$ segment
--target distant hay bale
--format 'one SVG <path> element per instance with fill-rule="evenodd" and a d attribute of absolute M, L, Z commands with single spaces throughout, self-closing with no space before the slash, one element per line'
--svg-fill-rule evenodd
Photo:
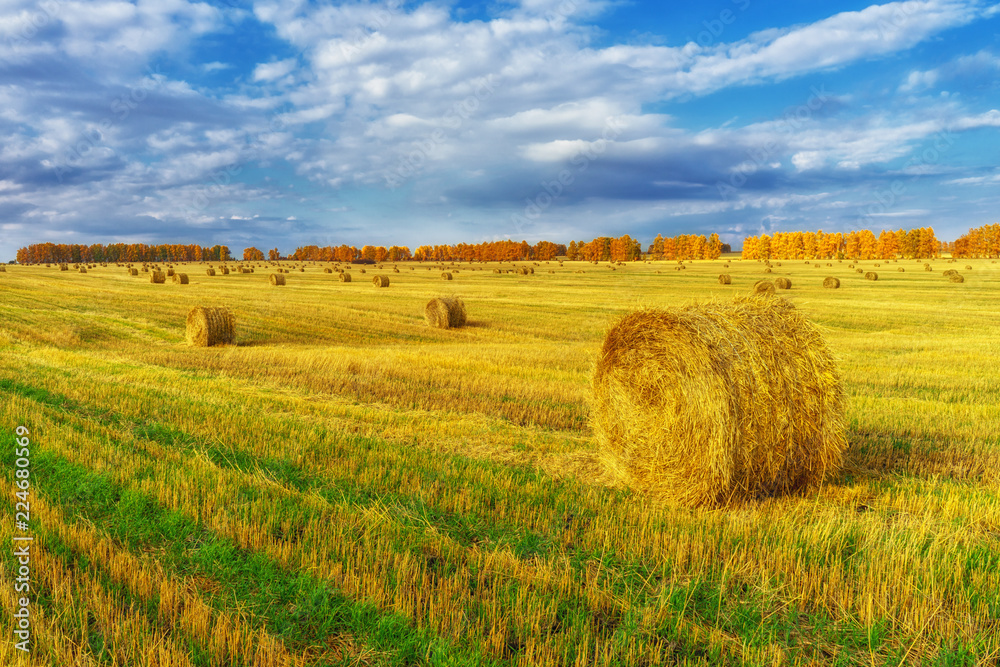
<path fill-rule="evenodd" d="M 166 276 L 168 277 L 172 277 L 176 274 L 173 268 L 168 268 L 166 272 Z"/>
<path fill-rule="evenodd" d="M 667 310 L 644 310 L 625 316 L 607 333 L 594 375 L 592 421 L 600 459 L 608 471 L 620 481 L 652 498 L 692 506 L 706 506 L 785 493 L 819 484 L 839 470 L 847 444 L 844 432 L 844 396 L 838 371 L 819 331 L 786 300 L 752 296 Z"/>
<path fill-rule="evenodd" d="M 379 287 L 388 287 L 390 283 L 389 277 L 384 275 L 378 275 L 374 276 L 372 282 L 374 286 Z"/>
<path fill-rule="evenodd" d="M 880 264 L 879 263 L 875 263 L 874 266 L 876 268 L 880 268 Z"/>
<path fill-rule="evenodd" d="M 334 271 L 330 268 L 328 267 L 323 269 L 324 273 L 330 274 Z"/>
<path fill-rule="evenodd" d="M 840 281 L 838 278 L 830 276 L 825 278 L 823 282 L 823 287 L 833 289 L 838 289 L 840 286 Z"/>
<path fill-rule="evenodd" d="M 529 275 L 529 270 L 525 267 L 519 267 L 515 272 L 519 275 Z"/>
<path fill-rule="evenodd" d="M 763 272 L 766 274 L 768 274 L 772 273 L 772 269 L 770 268 L 765 268 Z"/>
<path fill-rule="evenodd" d="M 188 344 L 192 346 L 204 347 L 232 343 L 235 335 L 235 318 L 226 307 L 198 307 L 192 308 L 187 317 L 187 325 L 186 336 Z"/>
<path fill-rule="evenodd" d="M 161 271 L 157 270 L 153 270 L 150 274 L 150 282 L 156 284 L 160 284 L 165 283 L 166 275 Z"/>
<path fill-rule="evenodd" d="M 449 272 L 443 272 L 441 276 L 443 280 L 453 280 L 453 274 Z"/>
<path fill-rule="evenodd" d="M 943 272 L 942 276 L 947 277 L 949 277 L 953 275 L 957 275 L 958 273 L 955 269 L 950 269 Z"/>
<path fill-rule="evenodd" d="M 964 283 L 964 277 L 957 273 L 949 276 L 948 278 L 950 282 L 955 283 Z"/>
<path fill-rule="evenodd" d="M 397 268 L 393 268 L 393 272 L 396 273 L 400 273 L 399 269 Z M 411 270 L 413 270 L 413 267 L 411 267 Z"/>
<path fill-rule="evenodd" d="M 499 269 L 493 269 L 493 273 L 496 274 L 500 274 L 503 272 Z"/>
<path fill-rule="evenodd" d="M 68 271 L 69 269 L 68 265 L 66 264 L 60 264 L 59 266 L 59 270 L 62 271 Z"/>
<path fill-rule="evenodd" d="M 189 284 L 189 276 L 185 273 L 175 273 L 173 276 L 173 282 L 175 283 L 184 285 Z"/>
<path fill-rule="evenodd" d="M 286 279 L 284 274 L 272 273 L 270 276 L 270 284 L 276 286 L 282 286 L 286 285 Z"/>
<path fill-rule="evenodd" d="M 778 277 L 774 282 L 776 288 L 781 289 L 790 289 L 792 286 L 790 279 L 786 277 Z"/>
<path fill-rule="evenodd" d="M 82 266 L 78 269 L 79 273 L 85 274 L 89 271 L 88 270 L 86 267 Z"/>
<path fill-rule="evenodd" d="M 857 268 L 856 271 L 856 273 L 861 274 L 865 273 L 863 268 Z"/>
<path fill-rule="evenodd" d="M 433 327 L 446 329 L 464 326 L 466 322 L 466 312 L 464 303 L 460 297 L 440 297 L 431 300 L 425 307 L 424 315 L 426 323 Z"/>
<path fill-rule="evenodd" d="M 130 275 L 133 276 L 138 276 L 139 271 L 135 268 L 132 268 L 128 270 Z"/>
<path fill-rule="evenodd" d="M 905 272 L 905 268 L 901 267 L 898 267 L 897 270 L 899 272 Z"/>
<path fill-rule="evenodd" d="M 345 272 L 346 273 L 341 273 L 339 276 L 340 281 L 343 282 L 347 283 L 348 282 L 352 282 L 352 278 L 351 274 L 349 274 Z"/>
<path fill-rule="evenodd" d="M 359 272 L 363 274 L 367 272 L 366 271 L 364 268 L 360 268 L 362 269 L 359 269 Z"/>
<path fill-rule="evenodd" d="M 720 274 L 718 280 L 719 284 L 728 285 L 732 283 L 731 275 L 727 274 Z"/>
<path fill-rule="evenodd" d="M 871 281 L 877 281 L 878 279 L 878 274 L 875 272 L 868 272 L 864 274 L 865 279 Z"/>
<path fill-rule="evenodd" d="M 209 276 L 214 276 L 216 275 L 216 271 L 214 269 L 210 268 L 206 270 L 206 274 Z"/>
<path fill-rule="evenodd" d="M 775 286 L 772 282 L 765 280 L 759 280 L 753 285 L 752 292 L 755 294 L 775 294 Z"/>
<path fill-rule="evenodd" d="M 974 268 L 970 265 L 966 265 L 965 268 L 965 270 L 971 270 Z"/>
<path fill-rule="evenodd" d="M 227 275 L 231 272 L 230 271 L 228 267 L 221 267 L 220 272 L 221 270 L 222 275 Z"/>
<path fill-rule="evenodd" d="M 303 267 L 298 270 L 301 272 L 305 272 L 305 268 Z M 251 271 L 252 273 L 252 268 Z M 363 268 L 362 271 L 363 273 Z"/>
<path fill-rule="evenodd" d="M 934 271 L 933 270 L 933 268 L 929 265 L 925 265 L 925 271 L 930 272 Z"/>

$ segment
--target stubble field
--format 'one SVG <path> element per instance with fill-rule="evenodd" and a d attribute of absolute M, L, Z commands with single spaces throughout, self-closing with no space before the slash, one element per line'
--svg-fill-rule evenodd
<path fill-rule="evenodd" d="M 999 665 L 1000 646 L 1000 264 L 985 260 L 880 262 L 874 283 L 844 263 L 783 261 L 765 276 L 762 263 L 724 260 L 678 263 L 517 263 L 535 274 L 493 273 L 498 264 L 449 264 L 455 279 L 442 281 L 440 265 L 409 263 L 350 269 L 355 280 L 344 284 L 318 264 L 292 269 L 283 288 L 268 284 L 269 269 L 207 277 L 204 265 L 182 266 L 191 284 L 154 284 L 111 264 L 85 273 L 14 265 L 0 275 L 0 385 L 4 439 L 0 533 L 9 546 L 15 534 L 15 427 L 31 431 L 31 652 L 27 657 L 13 647 L 16 559 L 9 547 L 0 556 L 0 663 L 34 665 Z M 658 506 L 604 477 L 588 422 L 591 375 L 604 334 L 616 317 L 642 306 L 665 307 L 747 293 L 756 279 L 790 277 L 792 289 L 780 292 L 820 327 L 840 366 L 848 401 L 848 464 L 832 483 L 815 493 L 702 510 Z M 184 317 L 193 306 L 228 306 L 237 320 L 237 345 L 195 349 L 185 344 Z M 461 295 L 469 312 L 469 327 L 433 330 L 423 322 L 423 305 L 434 296 Z M 941 275 L 956 268 L 966 281 L 955 285 Z M 841 289 L 823 289 L 825 276 L 840 277 Z M 369 279 L 381 273 L 392 283 L 380 290 Z"/>

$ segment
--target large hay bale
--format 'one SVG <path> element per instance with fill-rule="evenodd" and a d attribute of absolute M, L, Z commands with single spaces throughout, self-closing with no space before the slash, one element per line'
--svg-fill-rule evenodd
<path fill-rule="evenodd" d="M 453 274 L 449 272 L 443 272 L 441 277 L 445 280 L 453 280 Z"/>
<path fill-rule="evenodd" d="M 230 271 L 228 267 L 221 267 L 220 272 L 221 270 L 222 275 L 227 275 L 231 272 Z"/>
<path fill-rule="evenodd" d="M 382 275 L 374 276 L 372 282 L 374 286 L 379 287 L 388 287 L 390 282 L 388 276 Z"/>
<path fill-rule="evenodd" d="M 790 289 L 792 286 L 790 279 L 786 277 L 778 277 L 774 282 L 776 288 L 781 289 Z"/>
<path fill-rule="evenodd" d="M 282 286 L 286 285 L 286 279 L 284 274 L 272 273 L 270 276 L 270 284 L 277 286 Z"/>
<path fill-rule="evenodd" d="M 732 283 L 731 275 L 727 274 L 721 274 L 718 279 L 719 283 L 723 285 L 728 285 Z"/>
<path fill-rule="evenodd" d="M 189 284 L 189 276 L 185 273 L 175 273 L 173 276 L 173 283 L 180 284 L 184 285 Z"/>
<path fill-rule="evenodd" d="M 329 274 L 333 272 L 332 268 L 327 267 L 323 269 L 324 273 L 325 273 Z"/>
<path fill-rule="evenodd" d="M 823 287 L 827 288 L 836 289 L 840 288 L 840 279 L 831 276 L 824 279 L 823 283 Z"/>
<path fill-rule="evenodd" d="M 439 297 L 432 300 L 426 305 L 424 315 L 426 323 L 430 326 L 444 329 L 464 326 L 466 322 L 466 311 L 463 301 L 458 297 Z"/>
<path fill-rule="evenodd" d="M 156 284 L 160 284 L 165 283 L 166 276 L 165 276 L 164 272 L 158 270 L 154 270 L 150 272 L 150 282 Z"/>
<path fill-rule="evenodd" d="M 192 308 L 188 315 L 186 337 L 189 345 L 201 347 L 232 343 L 235 335 L 235 318 L 226 307 L 198 307 Z"/>
<path fill-rule="evenodd" d="M 763 280 L 759 280 L 753 285 L 752 292 L 755 294 L 775 294 L 775 285 L 771 281 Z"/>
<path fill-rule="evenodd" d="M 878 279 L 878 274 L 875 272 L 867 272 L 864 276 L 866 280 L 873 281 L 877 281 Z"/>
<path fill-rule="evenodd" d="M 964 283 L 964 277 L 956 272 L 948 277 L 950 282 L 957 283 Z"/>
<path fill-rule="evenodd" d="M 206 270 L 206 274 L 209 276 L 214 276 L 216 275 L 216 271 L 214 269 L 210 268 Z"/>
<path fill-rule="evenodd" d="M 352 275 L 348 273 L 345 272 L 338 275 L 341 282 L 351 282 L 352 280 Z"/>
<path fill-rule="evenodd" d="M 737 500 L 784 493 L 820 483 L 839 469 L 845 449 L 843 392 L 837 369 L 819 331 L 786 300 L 753 296 L 668 310 L 645 310 L 625 316 L 606 335 L 593 381 L 594 403 L 591 417 L 601 459 L 608 471 L 620 481 L 655 498 L 693 506 L 710 506 Z"/>

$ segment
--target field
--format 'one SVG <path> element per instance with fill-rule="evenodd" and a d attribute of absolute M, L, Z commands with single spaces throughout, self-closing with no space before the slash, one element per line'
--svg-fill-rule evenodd
<path fill-rule="evenodd" d="M 765 277 L 762 263 L 724 260 L 678 263 L 537 263 L 534 275 L 494 274 L 497 264 L 449 266 L 455 280 L 443 281 L 439 265 L 399 263 L 399 270 L 353 267 L 350 284 L 312 264 L 291 268 L 285 287 L 268 284 L 269 269 L 209 277 L 201 264 L 184 266 L 190 285 L 156 284 L 113 265 L 80 272 L 11 265 L 0 277 L 0 383 L 4 454 L 1 534 L 8 545 L 15 534 L 15 427 L 30 431 L 31 653 L 13 649 L 16 558 L 11 547 L 0 553 L 0 664 L 49 665 L 1000 665 L 1000 265 L 987 260 L 932 261 L 933 272 L 914 260 L 857 264 L 880 275 L 873 283 L 843 262 L 784 261 Z M 658 506 L 631 490 L 614 486 L 598 464 L 588 420 L 591 375 L 604 334 L 616 317 L 641 306 L 663 307 L 747 293 L 755 280 L 789 276 L 793 288 L 782 292 L 820 327 L 839 362 L 848 399 L 848 458 L 843 473 L 817 493 L 755 501 L 724 509 L 698 510 Z M 184 318 L 195 305 L 227 305 L 237 318 L 237 345 L 198 349 L 185 344 Z M 470 326 L 444 331 L 425 326 L 422 306 L 434 296 L 462 295 Z M 956 285 L 941 275 L 951 267 L 966 278 Z M 387 274 L 391 286 L 377 290 L 369 280 Z M 840 290 L 821 287 L 830 274 L 842 280 Z"/>

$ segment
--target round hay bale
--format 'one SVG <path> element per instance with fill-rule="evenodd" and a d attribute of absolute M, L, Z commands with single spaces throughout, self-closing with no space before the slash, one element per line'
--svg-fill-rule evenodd
<path fill-rule="evenodd" d="M 379 287 L 388 287 L 390 283 L 388 276 L 382 275 L 374 276 L 372 281 L 374 286 Z"/>
<path fill-rule="evenodd" d="M 500 274 L 503 272 L 499 269 L 493 269 L 493 273 L 496 274 Z"/>
<path fill-rule="evenodd" d="M 780 261 L 775 264 L 775 266 L 780 267 L 782 266 Z M 808 265 L 808 262 L 807 263 Z"/>
<path fill-rule="evenodd" d="M 396 273 L 400 273 L 399 269 L 397 268 L 393 268 L 393 272 Z M 413 270 L 413 267 L 411 267 L 411 270 Z"/>
<path fill-rule="evenodd" d="M 926 265 L 926 263 L 924 267 L 926 272 L 927 270 L 928 272 L 933 271 L 933 269 L 930 265 Z"/>
<path fill-rule="evenodd" d="M 176 274 L 173 268 L 168 268 L 166 272 L 166 276 L 168 277 L 172 277 Z"/>
<path fill-rule="evenodd" d="M 732 283 L 731 275 L 727 274 L 721 274 L 718 279 L 719 283 L 723 285 L 728 285 Z"/>
<path fill-rule="evenodd" d="M 351 282 L 352 278 L 351 274 L 349 274 L 345 272 L 338 275 L 341 282 Z"/>
<path fill-rule="evenodd" d="M 790 279 L 786 277 L 778 277 L 774 282 L 776 288 L 781 289 L 790 289 L 792 286 Z"/>
<path fill-rule="evenodd" d="M 135 268 L 131 268 L 130 270 L 129 268 L 129 274 L 132 276 L 138 276 L 139 271 Z"/>
<path fill-rule="evenodd" d="M 875 272 L 867 272 L 864 276 L 866 280 L 873 281 L 877 281 L 878 279 L 878 274 Z"/>
<path fill-rule="evenodd" d="M 359 272 L 363 274 L 367 272 L 366 271 L 364 268 L 360 268 L 362 269 L 359 269 Z"/>
<path fill-rule="evenodd" d="M 830 276 L 825 278 L 823 282 L 823 287 L 833 289 L 838 289 L 840 286 L 840 281 L 838 278 Z"/>
<path fill-rule="evenodd" d="M 286 285 L 286 279 L 284 274 L 272 273 L 270 276 L 270 284 L 276 286 L 282 286 Z"/>
<path fill-rule="evenodd" d="M 303 267 L 298 270 L 301 272 L 305 272 L 305 268 Z M 250 271 L 252 272 L 253 270 L 251 267 Z M 363 273 L 363 270 L 362 271 Z"/>
<path fill-rule="evenodd" d="M 165 283 L 166 275 L 161 271 L 157 270 L 153 270 L 150 274 L 150 282 L 156 284 L 160 284 Z"/>
<path fill-rule="evenodd" d="M 766 274 L 768 274 L 772 273 L 772 269 L 770 268 L 765 268 L 763 272 Z"/>
<path fill-rule="evenodd" d="M 942 275 L 945 277 L 948 277 L 952 275 L 957 275 L 958 273 L 957 271 L 953 269 L 949 269 L 949 270 L 944 271 Z"/>
<path fill-rule="evenodd" d="M 447 281 L 453 280 L 453 274 L 449 272 L 443 272 L 441 277 L 445 280 L 449 280 Z"/>
<path fill-rule="evenodd" d="M 759 280 L 753 285 L 752 292 L 755 294 L 775 294 L 775 286 L 771 281 L 763 280 Z"/>
<path fill-rule="evenodd" d="M 189 345 L 202 347 L 232 343 L 235 335 L 235 319 L 228 309 L 224 307 L 199 307 L 192 308 L 187 317 L 187 324 L 186 337 Z"/>
<path fill-rule="evenodd" d="M 328 267 L 323 269 L 324 273 L 325 273 L 329 274 L 333 272 L 332 268 L 331 268 Z"/>
<path fill-rule="evenodd" d="M 86 274 L 88 271 L 89 270 L 85 267 L 82 266 L 78 269 L 79 273 Z"/>
<path fill-rule="evenodd" d="M 221 267 L 220 272 L 221 270 L 222 275 L 228 275 L 230 272 L 231 271 L 227 268 L 229 267 Z"/>
<path fill-rule="evenodd" d="M 970 265 L 966 265 L 965 268 L 965 270 L 972 270 L 973 267 Z"/>
<path fill-rule="evenodd" d="M 855 273 L 862 274 L 864 273 L 864 269 L 860 268 L 857 268 Z"/>
<path fill-rule="evenodd" d="M 879 263 L 875 263 L 874 266 L 876 268 L 880 268 L 880 264 Z"/>
<path fill-rule="evenodd" d="M 446 329 L 464 326 L 466 322 L 466 312 L 463 300 L 458 297 L 440 297 L 431 300 L 426 306 L 424 313 L 425 321 L 429 326 Z"/>
<path fill-rule="evenodd" d="M 751 296 L 675 309 L 641 311 L 623 317 L 606 335 L 594 376 L 592 422 L 602 463 L 615 478 L 655 499 L 691 506 L 710 506 L 788 492 L 820 483 L 839 469 L 847 443 L 844 434 L 844 399 L 839 373 L 819 331 L 786 300 Z"/>
<path fill-rule="evenodd" d="M 210 268 L 206 270 L 206 275 L 210 276 L 214 276 L 216 275 L 216 271 L 214 269 Z"/>
<path fill-rule="evenodd" d="M 180 284 L 184 285 L 189 284 L 189 276 L 185 273 L 175 273 L 173 276 L 173 283 Z"/>
<path fill-rule="evenodd" d="M 62 271 L 68 271 L 69 269 L 68 265 L 66 264 L 60 264 L 59 266 L 59 270 Z"/>
<path fill-rule="evenodd" d="M 902 267 L 898 267 L 897 270 L 899 272 L 905 272 L 905 269 Z"/>
<path fill-rule="evenodd" d="M 950 282 L 955 283 L 964 283 L 964 277 L 956 272 L 948 278 Z"/>

